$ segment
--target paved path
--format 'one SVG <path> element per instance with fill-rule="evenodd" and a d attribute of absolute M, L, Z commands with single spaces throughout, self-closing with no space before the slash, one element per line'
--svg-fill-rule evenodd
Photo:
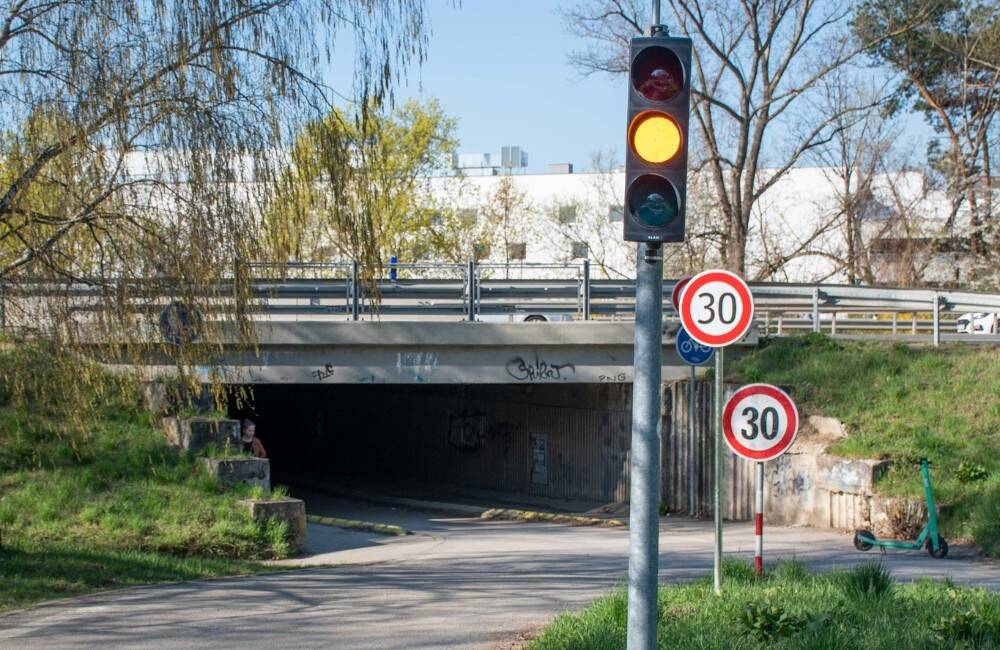
<path fill-rule="evenodd" d="M 321 514 L 396 523 L 423 534 L 406 537 L 388 537 L 310 526 L 315 551 L 324 552 L 322 560 L 338 566 L 310 568 L 267 575 L 127 589 L 54 603 L 0 618 L 0 648 L 357 648 L 362 649 L 487 647 L 529 626 L 543 623 L 559 612 L 580 607 L 624 581 L 627 562 L 627 530 L 454 518 L 327 499 L 312 499 L 309 511 Z M 665 583 L 705 576 L 712 564 L 711 522 L 667 518 L 661 526 L 661 578 Z M 766 558 L 795 557 L 815 569 L 849 565 L 874 556 L 854 551 L 849 535 L 797 528 L 766 528 Z M 954 557 L 935 561 L 923 553 L 894 553 L 883 557 L 899 579 L 951 576 L 956 582 L 981 584 L 1000 591 L 1000 567 L 955 549 Z M 727 553 L 752 554 L 752 526 L 730 523 L 725 536 Z"/>

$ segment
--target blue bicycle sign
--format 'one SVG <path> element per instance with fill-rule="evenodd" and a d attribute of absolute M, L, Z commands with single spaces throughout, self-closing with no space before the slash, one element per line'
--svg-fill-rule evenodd
<path fill-rule="evenodd" d="M 693 339 L 682 326 L 677 333 L 676 342 L 677 353 L 684 362 L 690 365 L 702 365 L 712 359 L 714 352 L 714 348 L 700 344 Z"/>

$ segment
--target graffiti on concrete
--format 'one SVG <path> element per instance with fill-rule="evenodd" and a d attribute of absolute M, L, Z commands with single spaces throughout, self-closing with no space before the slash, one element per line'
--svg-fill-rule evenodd
<path fill-rule="evenodd" d="M 424 352 L 397 352 L 396 370 L 399 374 L 408 373 L 412 373 L 413 381 L 420 382 L 426 381 L 426 375 L 432 372 L 438 366 L 438 356 L 436 353 Z"/>
<path fill-rule="evenodd" d="M 451 414 L 449 421 L 448 443 L 452 446 L 460 449 L 475 449 L 483 447 L 485 439 L 487 416 L 483 414 Z"/>
<path fill-rule="evenodd" d="M 613 375 L 609 375 L 599 374 L 598 377 L 599 382 L 608 382 L 621 383 L 627 381 L 627 374 L 623 372 Z"/>
<path fill-rule="evenodd" d="M 310 373 L 317 381 L 323 381 L 335 375 L 335 369 L 332 363 L 327 363 L 322 367 Z"/>
<path fill-rule="evenodd" d="M 378 377 L 373 374 L 367 375 L 359 376 L 355 379 L 357 383 L 366 384 L 383 384 L 388 382 L 383 378 Z"/>
<path fill-rule="evenodd" d="M 527 361 L 520 356 L 507 361 L 506 368 L 507 374 L 517 381 L 549 381 L 568 380 L 570 375 L 575 375 L 576 369 L 573 363 L 555 364 L 541 360 L 536 356 L 534 361 Z"/>

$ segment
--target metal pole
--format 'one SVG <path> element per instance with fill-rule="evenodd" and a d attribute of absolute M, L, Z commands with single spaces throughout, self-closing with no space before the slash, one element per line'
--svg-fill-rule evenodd
<path fill-rule="evenodd" d="M 715 537 L 713 580 L 715 593 L 721 596 L 721 566 L 723 543 L 722 509 L 723 499 L 723 476 L 724 466 L 722 451 L 722 416 L 724 384 L 723 380 L 724 368 L 724 348 L 716 348 L 715 357 L 714 417 L 714 459 L 715 463 L 714 482 L 714 515 Z"/>
<path fill-rule="evenodd" d="M 653 0 L 652 5 L 651 24 L 650 31 L 651 35 L 655 34 L 655 28 L 660 25 L 660 12 L 661 6 L 660 0 Z"/>
<path fill-rule="evenodd" d="M 582 296 L 583 320 L 590 320 L 591 283 L 590 272 L 590 263 L 589 259 L 583 259 L 583 281 Z"/>
<path fill-rule="evenodd" d="M 940 302 L 938 293 L 935 291 L 933 298 L 933 308 L 932 312 L 933 324 L 933 343 L 934 347 L 940 347 Z"/>
<path fill-rule="evenodd" d="M 754 560 L 755 572 L 758 577 L 763 577 L 763 524 L 764 482 L 764 462 L 756 462 L 756 469 L 755 522 L 755 558 Z"/>
<path fill-rule="evenodd" d="M 696 494 L 697 483 L 696 478 L 697 467 L 695 450 L 696 444 L 696 368 L 692 364 L 689 386 L 689 460 L 688 464 L 689 478 L 689 506 L 690 515 L 694 517 L 697 513 Z"/>
<path fill-rule="evenodd" d="M 475 321 L 475 260 L 469 260 L 467 268 L 468 312 L 468 321 Z"/>
<path fill-rule="evenodd" d="M 360 303 L 359 278 L 359 265 L 357 260 L 352 261 L 351 282 L 351 300 L 352 320 L 359 321 Z"/>
<path fill-rule="evenodd" d="M 819 313 L 819 289 L 814 287 L 812 295 L 812 314 L 813 318 L 812 329 L 813 332 L 820 332 Z"/>
<path fill-rule="evenodd" d="M 632 650 L 652 650 L 656 648 L 657 614 L 659 470 L 662 330 L 662 247 L 640 244 L 637 258 L 636 309 L 634 332 L 634 373 L 632 410 L 628 593 L 627 628 L 627 649 Z"/>

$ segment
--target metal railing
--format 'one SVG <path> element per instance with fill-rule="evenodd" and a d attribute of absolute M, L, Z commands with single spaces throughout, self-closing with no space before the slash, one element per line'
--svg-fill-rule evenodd
<path fill-rule="evenodd" d="M 634 314 L 635 285 L 632 279 L 593 279 L 588 259 L 578 264 L 509 266 L 468 262 L 464 264 L 394 264 L 387 278 L 363 279 L 358 263 L 339 264 L 250 265 L 255 277 L 247 283 L 255 300 L 249 312 L 265 318 L 318 317 L 360 320 L 369 318 L 456 317 L 472 321 L 488 316 L 534 313 L 585 320 L 597 319 L 630 320 Z M 825 284 L 750 283 L 761 333 L 778 336 L 797 331 L 824 331 L 836 335 L 878 335 L 883 336 L 930 335 L 936 345 L 949 327 L 954 332 L 956 316 L 969 312 L 1000 312 L 1000 295 L 941 289 L 908 289 Z M 69 297 L 79 301 L 80 310 L 100 309 L 98 298 L 104 290 L 92 286 L 39 283 L 20 295 Z M 137 299 L 135 309 L 157 313 L 172 299 L 168 279 L 138 281 L 126 289 Z M 225 295 L 232 295 L 231 287 L 219 285 L 211 293 L 212 314 L 222 318 L 229 309 Z M 677 318 L 668 299 L 676 280 L 664 280 L 665 319 Z"/>

